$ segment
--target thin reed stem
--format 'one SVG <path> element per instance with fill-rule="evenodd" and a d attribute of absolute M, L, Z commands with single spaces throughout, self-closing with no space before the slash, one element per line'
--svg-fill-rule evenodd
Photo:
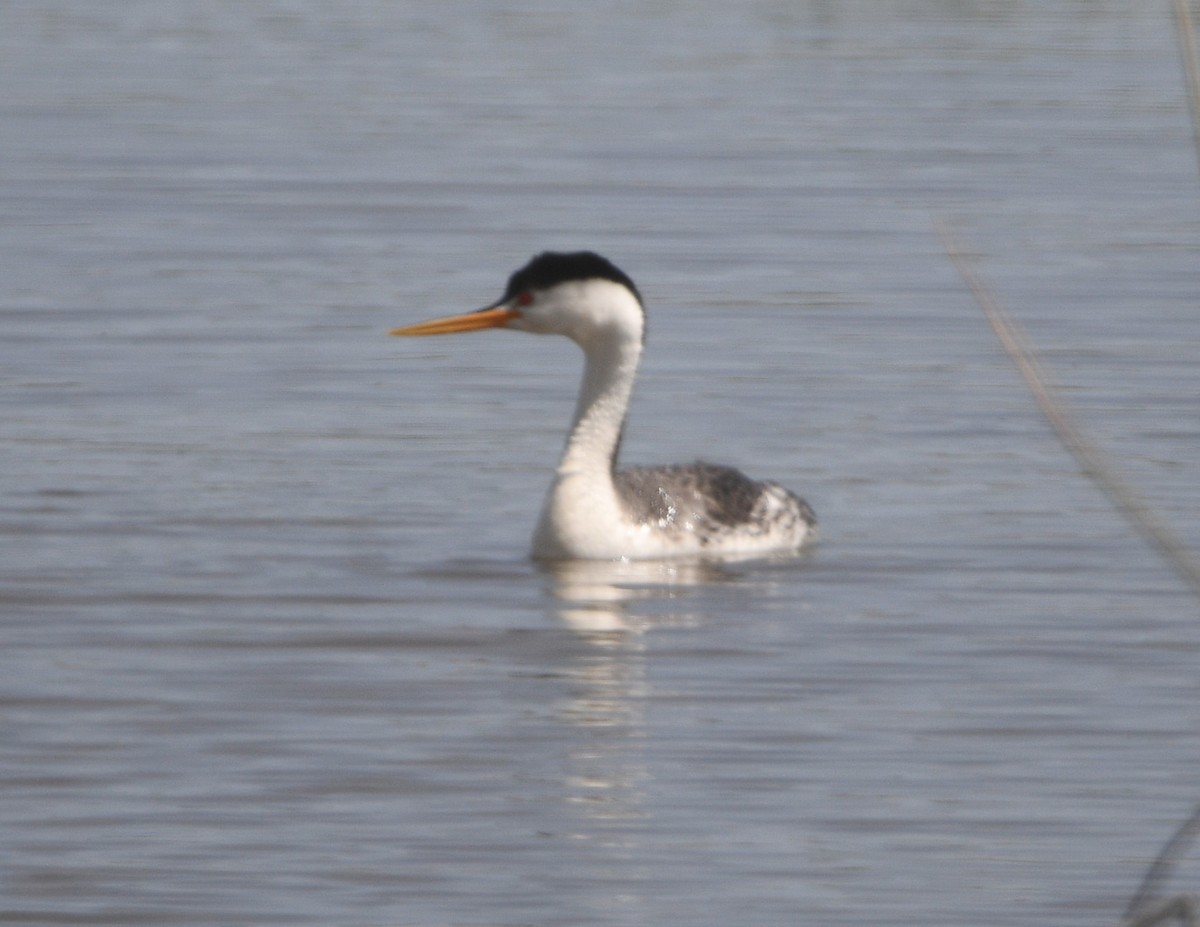
<path fill-rule="evenodd" d="M 1175 19 L 1186 81 L 1197 161 L 1200 167 L 1200 54 L 1197 49 L 1196 33 L 1192 21 L 1189 0 L 1174 0 Z"/>
<path fill-rule="evenodd" d="M 997 300 L 978 272 L 973 261 L 962 249 L 946 223 L 939 222 L 937 227 L 947 254 L 961 275 L 1005 350 L 1013 361 L 1040 409 L 1062 444 L 1076 459 L 1086 476 L 1103 491 L 1120 514 L 1172 567 L 1196 595 L 1200 597 L 1200 565 L 1179 536 L 1145 503 L 1108 458 L 1082 431 L 1071 418 L 1062 402 L 1057 399 L 1025 336 L 1000 306 Z"/>

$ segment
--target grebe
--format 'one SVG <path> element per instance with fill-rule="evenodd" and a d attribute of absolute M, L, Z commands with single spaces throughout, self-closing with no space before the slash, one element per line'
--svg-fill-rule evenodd
<path fill-rule="evenodd" d="M 676 557 L 742 557 L 796 549 L 813 534 L 816 522 L 812 510 L 802 499 L 775 483 L 753 481 L 734 468 L 706 463 L 616 470 L 616 459 L 644 341 L 645 317 L 640 294 L 631 279 L 608 260 L 592 252 L 558 253 L 546 251 L 512 274 L 501 300 L 481 310 L 395 329 L 390 334 L 405 336 L 437 335 L 493 328 L 507 328 L 532 333 L 565 335 L 577 343 L 586 355 L 583 379 L 569 435 L 534 534 L 532 554 L 537 559 L 662 559 Z"/>

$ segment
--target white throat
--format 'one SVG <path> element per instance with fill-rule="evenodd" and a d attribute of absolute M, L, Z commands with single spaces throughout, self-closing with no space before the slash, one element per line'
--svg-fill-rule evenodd
<path fill-rule="evenodd" d="M 579 397 L 562 457 L 557 472 L 561 476 L 584 472 L 594 478 L 606 475 L 610 481 L 642 351 L 640 342 L 624 341 L 594 345 L 585 350 L 585 364 Z"/>
<path fill-rule="evenodd" d="M 642 320 L 640 304 L 621 287 L 618 300 L 607 323 L 569 334 L 584 350 L 585 362 L 579 396 L 565 447 L 534 535 L 534 556 L 550 558 L 573 557 L 603 558 L 622 555 L 613 547 L 630 527 L 622 509 L 613 478 L 617 453 L 642 351 Z"/>

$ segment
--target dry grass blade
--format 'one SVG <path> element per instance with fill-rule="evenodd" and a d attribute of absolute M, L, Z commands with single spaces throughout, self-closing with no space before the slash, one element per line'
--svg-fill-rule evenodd
<path fill-rule="evenodd" d="M 1197 50 L 1196 35 L 1192 21 L 1189 0 L 1175 0 L 1175 20 L 1186 79 L 1197 159 L 1200 165 L 1200 55 Z"/>
<path fill-rule="evenodd" d="M 1200 565 L 1181 540 L 1138 496 L 1103 454 L 1072 421 L 1062 404 L 1056 399 L 1024 335 L 1007 316 L 944 220 L 937 225 L 947 254 L 975 298 L 1002 346 L 1011 358 L 1057 437 L 1130 525 L 1165 558 L 1196 595 L 1200 597 Z M 1190 927 L 1198 923 L 1196 901 L 1189 895 L 1177 895 L 1152 905 L 1179 854 L 1200 834 L 1200 807 L 1196 808 L 1168 841 L 1147 872 L 1123 916 L 1122 927 L 1153 927 L 1171 921 Z M 1175 20 L 1184 67 L 1197 161 L 1200 166 L 1200 59 L 1188 0 L 1175 0 Z"/>
<path fill-rule="evenodd" d="M 1143 913 L 1122 923 L 1122 927 L 1157 927 L 1161 924 L 1173 921 L 1186 927 L 1193 927 L 1196 923 L 1196 905 L 1190 897 L 1183 895 L 1179 895 L 1171 898 L 1157 906 L 1149 909 Z"/>
<path fill-rule="evenodd" d="M 1194 903 L 1186 896 L 1177 896 L 1154 908 L 1150 908 L 1150 901 L 1155 897 L 1170 871 L 1172 865 L 1181 853 L 1194 839 L 1200 827 L 1200 806 L 1192 814 L 1176 831 L 1164 846 L 1144 877 L 1142 882 L 1129 904 L 1124 916 L 1125 922 L 1130 927 L 1153 924 L 1176 916 L 1181 923 L 1192 924 L 1195 918 Z"/>
<path fill-rule="evenodd" d="M 1085 474 L 1098 485 L 1131 526 L 1160 553 L 1189 585 L 1196 595 L 1200 596 L 1200 566 L 1182 541 L 1137 495 L 1100 450 L 1082 433 L 1053 394 L 1049 384 L 1024 336 L 1003 310 L 946 224 L 941 222 L 938 227 L 946 252 L 972 293 L 1000 342 L 1015 364 L 1043 414 L 1061 442 L 1080 464 Z M 1124 927 L 1150 927 L 1173 919 L 1184 925 L 1196 924 L 1196 908 L 1192 899 L 1185 895 L 1175 896 L 1156 906 L 1150 905 L 1181 851 L 1200 830 L 1200 807 L 1171 838 L 1150 868 L 1125 914 Z"/>
<path fill-rule="evenodd" d="M 1072 421 L 1064 407 L 1053 395 L 1045 376 L 1021 332 L 1008 317 L 976 270 L 973 262 L 961 248 L 945 223 L 939 223 L 938 229 L 947 253 L 979 304 L 1000 342 L 1013 361 L 1042 412 L 1067 450 L 1075 457 L 1088 477 L 1101 488 L 1116 508 L 1135 530 L 1165 558 L 1196 595 L 1200 597 L 1200 565 L 1174 531 L 1141 501 L 1134 489 L 1119 474 L 1100 449 L 1093 444 Z"/>

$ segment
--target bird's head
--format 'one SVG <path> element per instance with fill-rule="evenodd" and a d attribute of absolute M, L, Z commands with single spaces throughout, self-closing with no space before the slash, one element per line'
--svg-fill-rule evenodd
<path fill-rule="evenodd" d="M 540 334 L 560 334 L 571 338 L 586 349 L 595 342 L 629 339 L 641 342 L 644 332 L 644 314 L 639 292 L 630 277 L 601 255 L 586 251 L 569 253 L 543 252 L 511 275 L 501 300 L 478 311 L 433 320 L 393 330 L 392 334 L 406 336 L 436 335 L 495 328 L 506 328 Z"/>

